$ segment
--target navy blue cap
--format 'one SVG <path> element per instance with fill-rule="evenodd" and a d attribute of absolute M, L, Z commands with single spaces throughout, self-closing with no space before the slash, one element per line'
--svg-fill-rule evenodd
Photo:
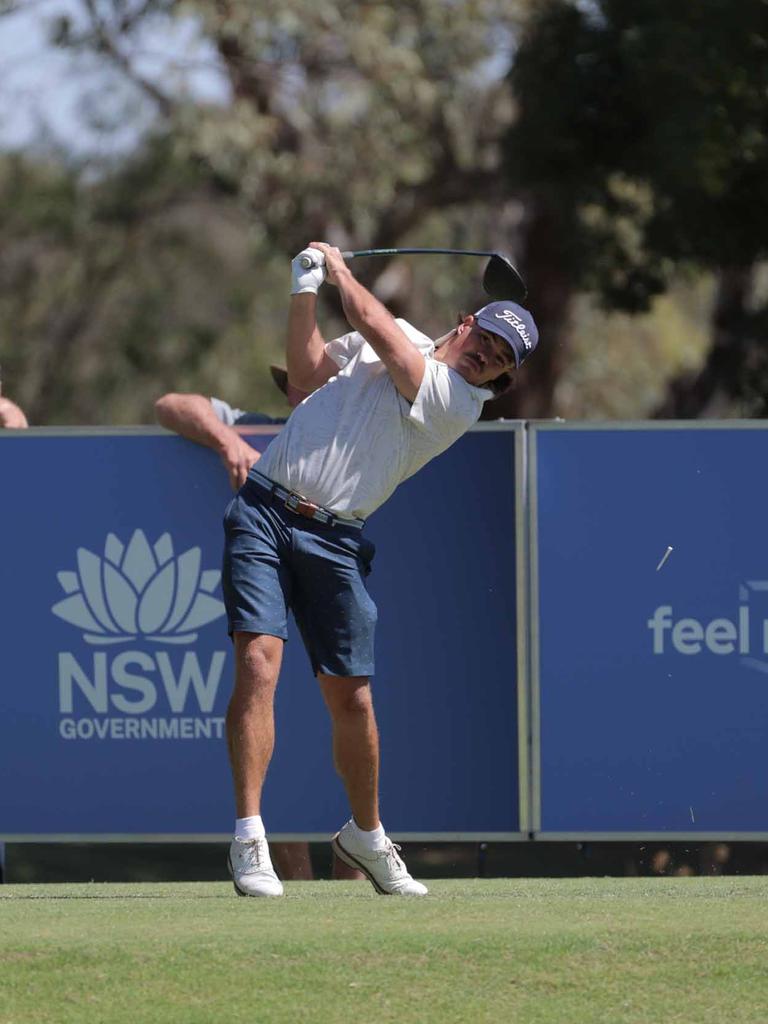
<path fill-rule="evenodd" d="M 519 367 L 537 346 L 539 337 L 536 325 L 530 312 L 516 303 L 509 301 L 497 301 L 487 304 L 474 314 L 477 324 L 487 330 L 504 338 L 510 345 L 514 354 L 516 366 Z"/>

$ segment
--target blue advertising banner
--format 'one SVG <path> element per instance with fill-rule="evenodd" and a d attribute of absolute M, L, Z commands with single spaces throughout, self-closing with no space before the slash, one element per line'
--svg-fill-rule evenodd
<path fill-rule="evenodd" d="M 223 511 L 231 495 L 223 468 L 214 453 L 164 432 L 128 430 L 96 434 L 34 430 L 0 437 L 0 565 L 3 577 L 0 592 L 0 838 L 87 836 L 174 838 L 227 836 L 234 815 L 223 722 L 234 670 L 220 587 Z M 366 528 L 378 551 L 369 585 L 380 611 L 374 693 L 382 738 L 382 813 L 390 833 L 415 835 L 514 834 L 519 831 L 516 664 L 515 430 L 475 431 L 401 488 Z M 264 817 L 271 835 L 329 835 L 347 819 L 347 802 L 332 766 L 329 722 L 296 631 L 287 644 L 277 701 L 277 744 L 265 792 Z M 272 435 L 263 427 L 249 439 L 262 450 Z"/>
<path fill-rule="evenodd" d="M 764 425 L 625 427 L 613 423 L 602 428 L 551 424 L 534 428 L 532 448 L 532 542 L 534 734 L 534 820 L 537 833 L 547 835 L 749 837 L 768 832 L 768 785 L 766 781 L 768 722 L 768 554 L 766 547 L 768 432 Z"/>

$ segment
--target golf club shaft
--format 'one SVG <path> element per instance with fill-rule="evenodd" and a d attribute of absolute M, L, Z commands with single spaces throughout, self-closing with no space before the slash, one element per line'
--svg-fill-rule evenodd
<path fill-rule="evenodd" d="M 409 247 L 411 248 L 390 248 L 343 251 L 341 255 L 345 260 L 363 256 L 383 256 L 415 254 L 430 254 L 484 256 L 490 257 L 496 255 L 493 251 L 487 251 L 435 248 Z M 303 268 L 308 269 L 319 264 L 317 264 L 310 255 L 303 255 L 300 261 Z"/>

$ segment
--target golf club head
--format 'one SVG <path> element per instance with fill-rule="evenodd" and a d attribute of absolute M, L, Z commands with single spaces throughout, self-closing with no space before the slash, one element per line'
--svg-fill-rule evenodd
<path fill-rule="evenodd" d="M 522 305 L 527 295 L 527 288 L 521 276 L 508 258 L 499 253 L 495 253 L 490 259 L 485 270 L 483 278 L 483 288 L 487 295 L 495 300 L 511 300 Z"/>
<path fill-rule="evenodd" d="M 269 368 L 272 379 L 277 388 L 282 392 L 282 394 L 287 396 L 288 388 L 288 377 L 286 369 L 276 364 L 271 364 Z"/>

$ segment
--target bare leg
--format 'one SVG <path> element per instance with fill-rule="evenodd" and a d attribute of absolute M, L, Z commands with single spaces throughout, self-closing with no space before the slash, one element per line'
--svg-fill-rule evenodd
<path fill-rule="evenodd" d="M 332 873 L 333 880 L 366 880 L 364 873 L 348 865 L 334 854 L 333 858 Z"/>
<path fill-rule="evenodd" d="M 332 719 L 334 763 L 346 789 L 355 823 L 363 830 L 373 830 L 379 826 L 378 787 L 379 752 L 378 736 L 369 681 L 366 677 L 338 677 L 317 675 L 321 690 Z"/>
<path fill-rule="evenodd" d="M 357 830 L 350 823 L 342 827 L 330 842 L 336 858 L 354 869 L 361 868 L 379 893 L 406 896 L 422 896 L 427 894 L 427 888 L 412 878 L 397 854 L 394 845 L 385 837 L 376 840 L 378 847 L 371 837 L 361 837 L 360 832 L 372 832 L 380 826 L 378 799 L 379 746 L 369 680 L 362 677 L 332 677 L 319 675 L 318 680 L 332 719 L 334 757 L 337 770 L 345 785 Z"/>
<path fill-rule="evenodd" d="M 281 664 L 284 641 L 276 637 L 260 634 L 238 632 L 234 634 L 236 667 L 234 691 L 227 710 L 226 723 L 229 754 L 234 786 L 237 817 L 260 815 L 260 801 L 263 784 L 274 746 L 274 696 Z"/>
<path fill-rule="evenodd" d="M 270 844 L 271 855 L 280 875 L 283 880 L 310 880 L 314 879 L 309 852 L 309 843 L 301 841 L 297 842 L 274 842 Z"/>

